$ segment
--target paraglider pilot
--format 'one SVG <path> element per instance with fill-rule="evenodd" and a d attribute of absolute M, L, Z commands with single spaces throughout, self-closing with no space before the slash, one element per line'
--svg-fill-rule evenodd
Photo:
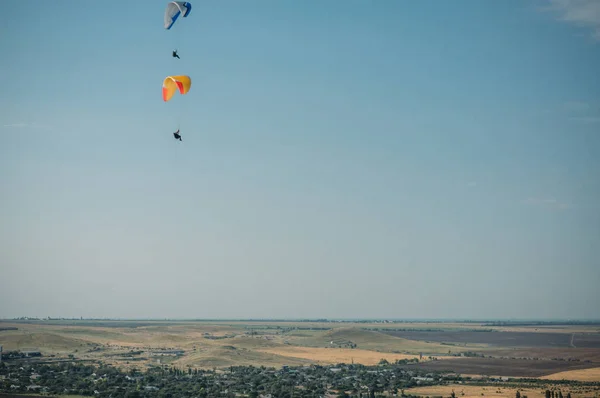
<path fill-rule="evenodd" d="M 179 55 L 177 54 L 177 50 L 175 50 L 172 52 L 172 56 L 177 58 L 180 59 Z"/>
<path fill-rule="evenodd" d="M 177 140 L 182 141 L 181 135 L 179 133 L 179 128 L 177 131 L 173 133 L 174 138 Z"/>

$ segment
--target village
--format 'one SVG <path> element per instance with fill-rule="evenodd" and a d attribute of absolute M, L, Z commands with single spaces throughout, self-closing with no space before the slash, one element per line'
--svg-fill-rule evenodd
<path fill-rule="evenodd" d="M 210 397 L 348 397 L 419 396 L 410 391 L 416 387 L 454 385 L 449 397 L 465 396 L 460 388 L 474 385 L 491 386 L 489 394 L 499 398 L 502 389 L 516 389 L 515 398 L 527 398 L 522 388 L 536 388 L 542 393 L 547 389 L 547 398 L 571 398 L 570 391 L 578 387 L 582 391 L 599 393 L 600 382 L 564 383 L 564 395 L 558 381 L 548 388 L 545 381 L 537 379 L 513 379 L 505 377 L 484 377 L 474 378 L 453 373 L 430 372 L 409 368 L 410 364 L 405 360 L 393 364 L 383 360 L 376 366 L 345 364 L 326 366 L 312 365 L 293 367 L 285 366 L 279 369 L 253 366 L 233 366 L 222 369 L 175 368 L 166 365 L 153 367 L 143 372 L 134 368 L 127 371 L 106 365 L 95 366 L 73 362 L 49 364 L 27 362 L 23 359 L 11 359 L 0 364 L 0 392 L 9 393 L 53 395 L 60 394 L 101 397 L 175 397 L 179 396 Z M 573 396 L 595 396 L 591 394 Z"/>

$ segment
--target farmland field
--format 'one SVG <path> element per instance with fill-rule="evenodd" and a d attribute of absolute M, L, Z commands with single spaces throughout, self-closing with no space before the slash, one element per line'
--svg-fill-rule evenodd
<path fill-rule="evenodd" d="M 545 333 L 535 332 L 506 332 L 502 331 L 486 332 L 464 331 L 437 331 L 433 332 L 427 331 L 384 331 L 382 332 L 392 336 L 413 340 L 443 343 L 472 344 L 483 344 L 500 347 L 569 347 L 600 348 L 600 334 Z"/>
<path fill-rule="evenodd" d="M 260 351 L 287 357 L 298 358 L 302 358 L 318 364 L 359 363 L 366 365 L 376 365 L 381 359 L 385 359 L 390 362 L 403 359 L 413 359 L 419 357 L 415 355 L 410 355 L 386 353 L 377 352 L 369 350 L 341 348 L 335 349 L 307 347 L 297 347 L 288 346 L 268 349 L 261 349 Z"/>
<path fill-rule="evenodd" d="M 518 390 L 520 395 L 534 398 L 543 397 L 546 389 L 557 388 L 549 382 L 549 384 L 536 387 L 524 387 L 526 388 L 497 386 L 490 385 L 486 386 L 458 385 L 416 387 L 405 390 L 406 394 L 417 395 L 423 397 L 450 397 L 453 391 L 457 397 L 464 398 L 480 398 L 484 397 L 507 398 L 514 398 Z M 563 386 L 558 386 L 563 394 L 571 393 L 573 398 L 590 398 L 595 397 L 599 390 L 591 388 L 583 388 Z"/>
<path fill-rule="evenodd" d="M 583 362 L 587 361 L 596 363 L 600 363 L 600 348 L 541 348 L 537 347 L 535 348 L 514 348 L 510 349 L 506 348 L 481 351 L 487 356 L 491 356 L 497 358 L 514 358 L 558 360 L 571 361 L 579 361 Z"/>
<path fill-rule="evenodd" d="M 563 371 L 591 368 L 598 365 L 593 365 L 589 363 L 559 361 L 553 360 L 536 360 L 514 359 L 484 358 L 458 358 L 436 361 L 430 361 L 407 366 L 434 371 L 443 372 L 447 371 L 462 374 L 471 374 L 493 376 L 522 377 L 539 377 Z"/>
<path fill-rule="evenodd" d="M 600 333 L 579 333 L 574 335 L 573 346 L 583 348 L 600 348 Z"/>
<path fill-rule="evenodd" d="M 600 381 L 600 367 L 596 367 L 598 368 L 593 368 L 577 370 L 566 371 L 553 374 L 547 376 L 543 376 L 542 379 L 553 380 L 572 380 L 592 382 L 596 381 Z"/>
<path fill-rule="evenodd" d="M 90 321 L 33 321 L 0 321 L 0 342 L 5 352 L 17 350 L 39 350 L 45 360 L 69 359 L 101 362 L 122 367 L 141 367 L 157 363 L 201 368 L 226 367 L 233 365 L 270 366 L 351 363 L 373 365 L 384 359 L 390 362 L 406 359 L 419 359 L 420 363 L 403 366 L 465 374 L 528 377 L 549 377 L 556 375 L 593 378 L 597 373 L 585 369 L 600 368 L 600 336 L 597 325 L 574 325 L 571 333 L 568 325 L 555 325 L 540 331 L 541 327 L 488 325 L 484 323 L 403 322 L 393 323 L 305 321 Z"/>

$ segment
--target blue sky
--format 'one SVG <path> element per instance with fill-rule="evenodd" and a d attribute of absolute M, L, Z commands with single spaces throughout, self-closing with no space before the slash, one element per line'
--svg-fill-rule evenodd
<path fill-rule="evenodd" d="M 551 318 L 600 318 L 600 52 L 600 2 L 554 0 L 485 2 L 470 0 L 455 2 L 268 0 L 194 1 L 190 17 L 178 21 L 170 32 L 162 28 L 166 1 L 93 2 L 31 1 L 26 9 L 14 2 L 0 2 L 0 14 L 9 15 L 0 26 L 0 69 L 5 77 L 0 95 L 0 220 L 0 316 L 169 317 L 226 318 L 230 317 Z M 191 92 L 164 104 L 160 92 L 164 76 L 185 73 L 193 79 Z M 184 142 L 175 141 L 170 133 L 180 126 Z M 176 47 L 182 60 L 170 57 Z"/>

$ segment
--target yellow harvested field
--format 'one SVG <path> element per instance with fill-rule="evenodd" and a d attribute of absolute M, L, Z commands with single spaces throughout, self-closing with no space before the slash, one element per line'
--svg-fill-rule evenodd
<path fill-rule="evenodd" d="M 446 386 L 431 386 L 410 388 L 405 390 L 405 393 L 425 397 L 451 397 L 452 390 L 454 390 L 456 398 L 480 398 L 484 397 L 507 398 L 515 398 L 518 389 L 521 397 L 526 396 L 529 398 L 544 398 L 546 388 L 552 388 L 552 386 L 541 386 L 537 388 L 510 388 L 495 386 L 478 386 L 455 384 Z M 570 391 L 572 398 L 590 398 L 595 397 L 598 391 L 593 389 L 570 389 L 565 386 L 560 387 L 564 395 Z"/>
<path fill-rule="evenodd" d="M 457 398 L 480 398 L 483 396 L 491 396 L 499 398 L 515 398 L 517 389 L 513 388 L 498 388 L 494 386 L 480 386 L 460 385 L 417 387 L 404 390 L 406 394 L 435 397 L 435 396 L 450 397 L 453 389 Z M 521 396 L 526 395 L 529 397 L 538 397 L 540 390 L 524 389 L 520 389 Z"/>
<path fill-rule="evenodd" d="M 552 380 L 571 380 L 587 382 L 600 382 L 600 366 L 595 368 L 584 369 L 578 370 L 566 371 L 553 374 L 541 377 L 541 379 Z"/>
<path fill-rule="evenodd" d="M 419 358 L 415 355 L 411 355 L 387 353 L 358 349 L 334 348 L 302 347 L 291 346 L 289 347 L 265 348 L 258 348 L 257 351 L 281 356 L 305 359 L 321 364 L 353 363 L 368 365 L 375 365 L 382 359 L 393 362 L 397 360 Z"/>

